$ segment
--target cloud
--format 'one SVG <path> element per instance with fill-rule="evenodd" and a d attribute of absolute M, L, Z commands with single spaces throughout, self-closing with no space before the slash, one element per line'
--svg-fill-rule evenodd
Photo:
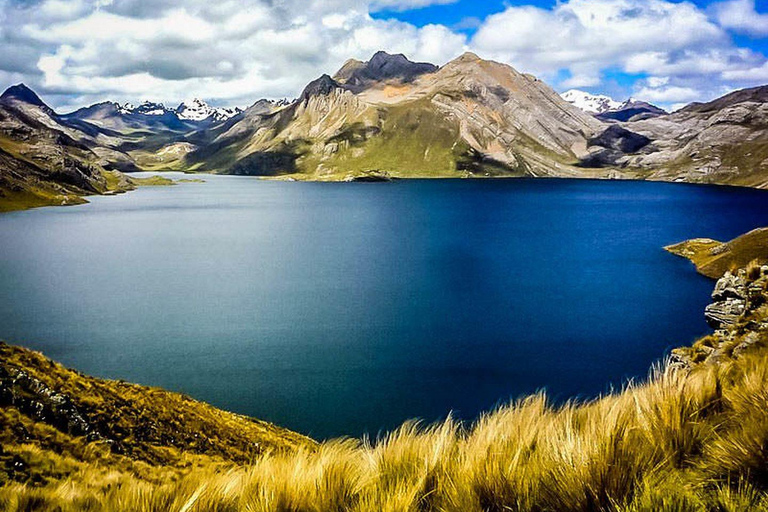
<path fill-rule="evenodd" d="M 696 89 L 688 87 L 672 86 L 662 86 L 660 87 L 643 87 L 637 91 L 637 95 L 645 100 L 662 104 L 678 103 L 694 101 L 702 97 L 702 92 Z"/>
<path fill-rule="evenodd" d="M 219 105 L 247 105 L 261 97 L 294 97 L 317 75 L 334 72 L 349 58 L 366 59 L 379 50 L 406 54 L 413 59 L 443 64 L 467 49 L 537 75 L 559 88 L 582 87 L 601 92 L 608 86 L 615 92 L 672 102 L 686 101 L 695 92 L 706 98 L 723 90 L 768 81 L 768 62 L 762 53 L 735 45 L 729 29 L 752 34 L 763 33 L 767 16 L 755 13 L 755 1 L 733 0 L 722 2 L 705 11 L 688 1 L 656 0 L 561 0 L 548 10 L 530 5 L 510 6 L 483 19 L 469 17 L 451 28 L 437 23 L 420 27 L 394 19 L 381 19 L 381 13 L 449 3 L 453 0 L 151 0 L 0 0 L 0 78 L 6 85 L 24 80 L 59 108 L 70 108 L 102 100 L 133 101 L 148 99 L 173 104 L 190 95 L 199 95 Z M 617 73 L 622 75 L 622 86 L 615 81 Z M 477 30 L 470 39 L 464 31 Z"/>
<path fill-rule="evenodd" d="M 371 5 L 371 9 L 374 11 L 381 11 L 385 10 L 402 11 L 424 8 L 433 5 L 443 5 L 455 3 L 459 0 L 375 0 Z"/>
<path fill-rule="evenodd" d="M 81 106 L 77 103 L 111 99 L 121 101 L 148 99 L 172 104 L 191 94 L 202 96 L 217 104 L 249 104 L 261 97 L 297 96 L 306 83 L 320 75 L 337 69 L 350 57 L 366 60 L 377 50 L 406 53 L 409 57 L 442 64 L 465 49 L 466 37 L 440 25 L 415 26 L 395 20 L 375 19 L 368 14 L 374 5 L 356 0 L 218 0 L 189 0 L 182 3 L 172 0 L 0 0 L 0 44 L 15 51 L 0 53 L 0 76 L 20 77 L 46 96 L 55 94 L 61 108 Z M 423 0 L 387 1 L 376 5 L 392 8 L 420 7 L 434 2 Z"/>
<path fill-rule="evenodd" d="M 503 12 L 489 17 L 473 38 L 472 46 L 479 51 L 491 53 L 504 60 L 543 74 L 579 66 L 590 65 L 597 69 L 626 64 L 627 60 L 642 54 L 671 55 L 678 51 L 695 47 L 721 45 L 728 41 L 728 35 L 692 4 L 670 2 L 659 0 L 572 0 L 566 3 L 559 3 L 551 10 L 532 7 L 510 7 Z"/>
<path fill-rule="evenodd" d="M 768 36 L 768 14 L 759 14 L 756 10 L 755 0 L 731 0 L 714 4 L 711 9 L 720 26 L 741 33 L 759 37 Z"/>
<path fill-rule="evenodd" d="M 605 71 L 620 72 L 636 77 L 634 86 L 627 92 L 644 99 L 666 104 L 711 96 L 735 80 L 748 82 L 764 78 L 766 58 L 761 53 L 735 46 L 727 29 L 735 26 L 737 19 L 746 24 L 743 16 L 713 18 L 708 12 L 689 2 L 675 2 L 664 0 L 572 0 L 558 3 L 551 9 L 528 6 L 512 6 L 487 18 L 470 42 L 471 49 L 479 54 L 512 64 L 520 70 L 536 74 L 553 82 L 560 89 L 575 87 L 598 87 L 605 82 Z M 754 2 L 738 0 L 722 4 L 717 12 L 724 13 L 726 8 L 751 15 L 752 31 L 762 28 L 766 15 L 754 16 Z M 642 81 L 647 76 L 665 77 L 667 84 L 651 86 Z"/>

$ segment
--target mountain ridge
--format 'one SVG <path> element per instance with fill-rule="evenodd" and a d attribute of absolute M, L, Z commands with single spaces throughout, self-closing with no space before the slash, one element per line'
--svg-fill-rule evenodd
<path fill-rule="evenodd" d="M 408 60 L 404 55 L 378 52 L 367 61 L 349 60 L 334 74 L 324 74 L 307 85 L 295 101 L 258 100 L 243 111 L 232 110 L 223 115 L 202 100 L 193 100 L 173 109 L 152 102 L 133 106 L 104 101 L 66 114 L 58 114 L 23 83 L 9 88 L 0 98 L 5 117 L 0 122 L 0 147 L 4 152 L 0 186 L 6 197 L 24 195 L 35 205 L 83 202 L 82 195 L 107 192 L 101 173 L 168 170 L 250 175 L 282 179 L 341 181 L 376 175 L 396 177 L 557 177 L 660 180 L 739 185 L 768 188 L 768 86 L 737 91 L 709 103 L 691 105 L 672 114 L 630 98 L 616 109 L 590 115 L 567 101 L 538 78 L 468 52 L 440 67 Z"/>

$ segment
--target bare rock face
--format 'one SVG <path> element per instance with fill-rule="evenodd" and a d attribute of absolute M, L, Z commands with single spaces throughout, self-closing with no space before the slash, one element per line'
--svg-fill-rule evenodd
<path fill-rule="evenodd" d="M 614 154 L 607 164 L 637 170 L 644 178 L 660 180 L 741 185 L 768 189 L 768 85 L 735 92 L 708 103 L 693 104 L 669 115 L 645 119 L 634 119 L 620 124 L 623 128 L 646 137 L 653 142 L 636 154 L 629 151 Z"/>
<path fill-rule="evenodd" d="M 745 301 L 741 299 L 730 298 L 725 300 L 716 302 L 708 305 L 705 309 L 705 317 L 709 325 L 715 329 L 719 329 L 725 326 L 733 326 L 742 316 L 746 309 L 746 305 Z"/>
<path fill-rule="evenodd" d="M 712 296 L 713 302 L 705 308 L 705 317 L 709 325 L 715 329 L 714 333 L 700 340 L 692 347 L 675 349 L 672 354 L 673 364 L 683 367 L 689 367 L 703 362 L 714 363 L 729 357 L 738 358 L 754 346 L 768 343 L 768 266 L 737 270 L 735 273 L 727 272 L 717 281 Z"/>
<path fill-rule="evenodd" d="M 87 436 L 89 440 L 102 439 L 96 428 L 86 420 L 70 398 L 51 389 L 42 382 L 21 369 L 10 366 L 0 366 L 0 406 L 13 406 L 36 420 L 50 424 L 63 432 L 78 436 Z"/>
<path fill-rule="evenodd" d="M 365 62 L 350 60 L 334 75 L 334 79 L 348 88 L 357 92 L 381 82 L 394 81 L 405 83 L 413 81 L 416 77 L 437 71 L 438 67 L 430 63 L 416 62 L 409 61 L 403 54 L 392 55 L 379 50 L 369 61 Z"/>

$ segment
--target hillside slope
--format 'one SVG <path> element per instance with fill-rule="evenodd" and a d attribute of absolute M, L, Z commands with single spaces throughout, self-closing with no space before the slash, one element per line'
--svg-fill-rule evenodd
<path fill-rule="evenodd" d="M 714 279 L 720 278 L 728 271 L 746 267 L 753 262 L 758 265 L 768 265 L 768 228 L 758 228 L 735 239 L 725 243 L 706 238 L 696 238 L 665 247 L 669 252 L 686 258 L 692 261 L 700 273 Z"/>
<path fill-rule="evenodd" d="M 191 456 L 200 455 L 222 460 L 246 463 L 268 452 L 313 447 L 314 442 L 302 436 L 265 422 L 226 412 L 179 394 L 122 382 L 93 378 L 63 367 L 38 353 L 0 343 L 0 446 L 0 479 L 43 481 L 52 474 L 62 477 L 81 465 L 75 461 L 92 461 L 88 450 L 100 454 L 96 459 L 107 468 L 111 465 L 126 467 L 139 462 L 156 466 L 182 467 Z M 26 459 L 24 454 L 29 454 L 38 450 L 52 450 L 56 453 L 51 468 L 34 468 L 34 461 Z"/>

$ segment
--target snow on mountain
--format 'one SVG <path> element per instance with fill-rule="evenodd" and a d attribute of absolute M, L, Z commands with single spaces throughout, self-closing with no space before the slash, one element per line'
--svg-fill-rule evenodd
<path fill-rule="evenodd" d="M 137 106 L 130 103 L 120 104 L 116 104 L 119 113 L 124 115 L 137 114 L 149 116 L 160 116 L 168 114 L 175 114 L 180 120 L 197 121 L 203 121 L 211 118 L 215 121 L 220 121 L 228 119 L 243 111 L 238 108 L 215 108 L 210 106 L 203 100 L 196 98 L 195 99 L 183 102 L 175 109 L 169 109 L 164 104 L 145 101 Z"/>
<path fill-rule="evenodd" d="M 196 98 L 189 101 L 185 101 L 180 104 L 175 111 L 178 117 L 181 119 L 196 121 L 200 121 L 212 118 L 217 121 L 228 119 L 240 113 L 242 109 L 236 108 L 215 108 L 210 106 L 203 100 Z"/>
<path fill-rule="evenodd" d="M 587 112 L 595 114 L 599 114 L 610 111 L 621 109 L 627 102 L 623 102 L 617 101 L 605 95 L 594 95 L 581 90 L 571 89 L 560 96 L 566 101 Z"/>

